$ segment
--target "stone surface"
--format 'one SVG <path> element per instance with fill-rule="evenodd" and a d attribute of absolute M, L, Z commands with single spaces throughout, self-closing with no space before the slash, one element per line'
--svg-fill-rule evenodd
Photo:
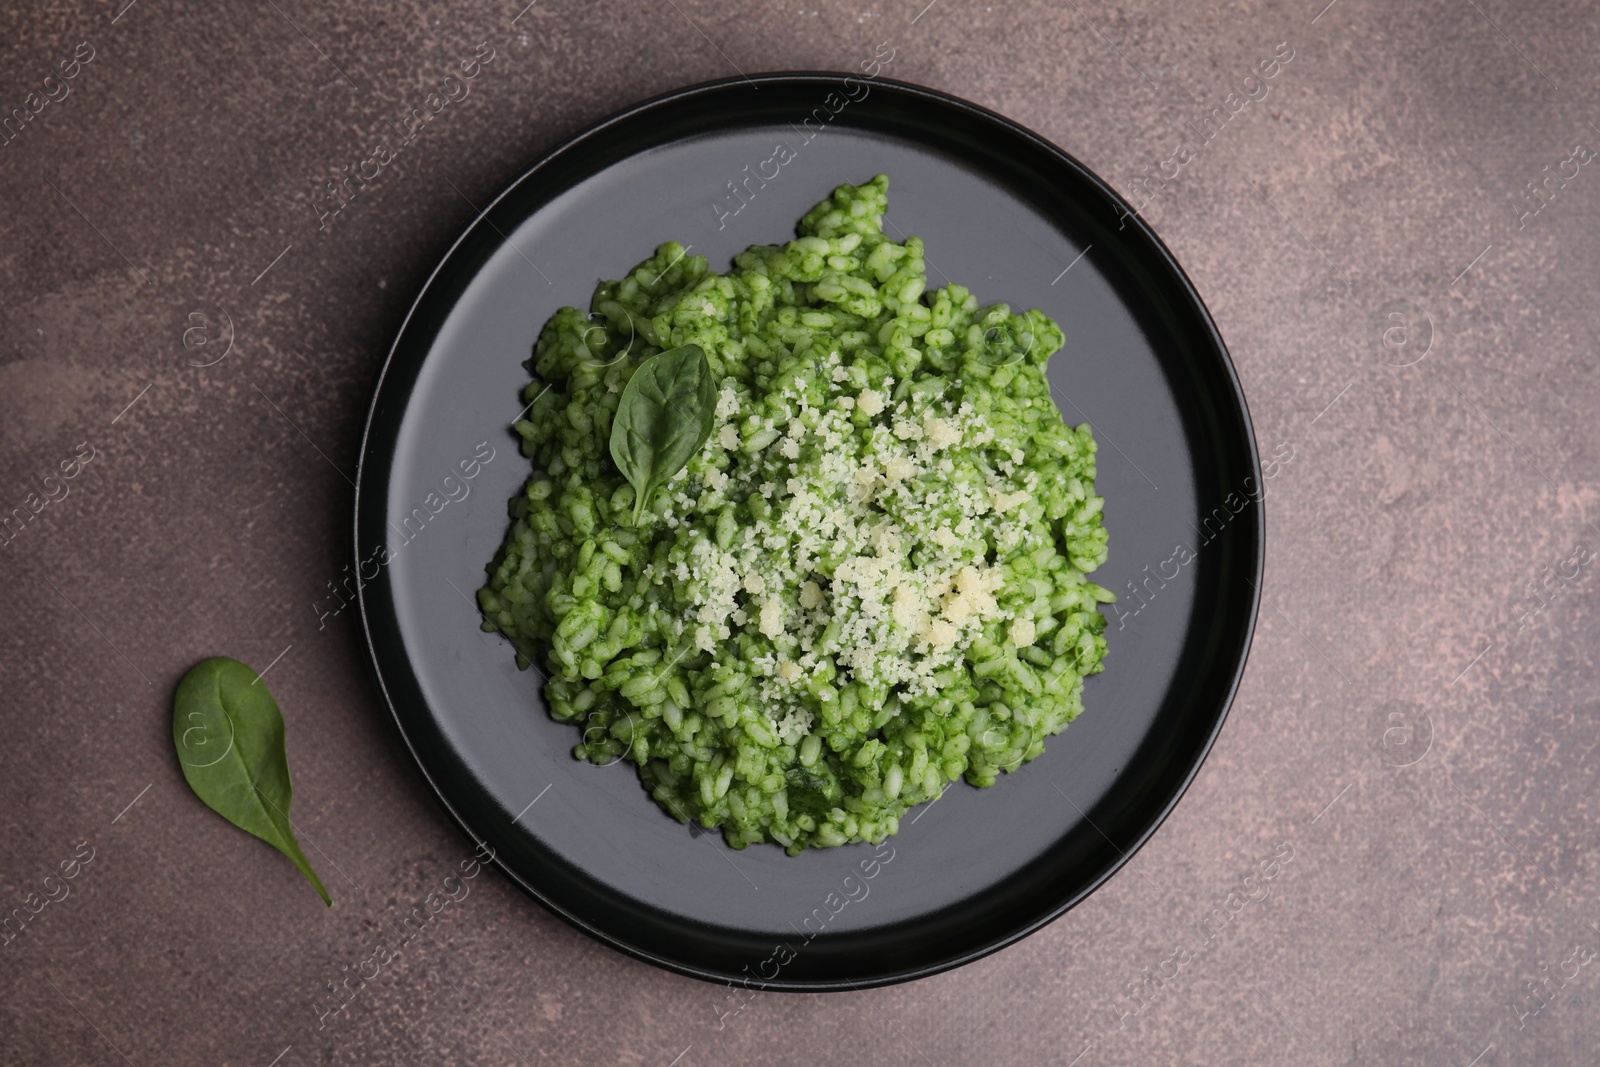
<path fill-rule="evenodd" d="M 1600 142 L 1590 102 L 1600 28 L 1587 4 L 1169 3 L 807 4 L 506 2 L 183 6 L 169 0 L 59 0 L 0 11 L 0 109 L 61 92 L 0 154 L 0 508 L 22 507 L 79 447 L 94 458 L 1 552 L 0 908 L 17 907 L 65 862 L 78 876 L 0 951 L 0 1046 L 6 1063 L 673 1063 L 1588 1064 L 1600 1039 L 1595 774 L 1600 772 L 1594 568 L 1550 578 L 1580 546 L 1600 551 L 1596 357 L 1600 179 L 1573 149 Z M 764 995 L 718 1028 L 724 991 L 635 962 L 574 932 L 490 873 L 337 1015 L 319 1020 L 314 1002 L 365 955 L 379 925 L 431 893 L 467 853 L 380 713 L 349 616 L 320 632 L 309 608 L 344 563 L 356 442 L 376 372 L 412 294 L 475 209 L 559 139 L 620 106 L 673 87 L 745 71 L 855 68 L 882 41 L 895 48 L 888 75 L 944 89 L 1015 117 L 1139 198 L 1214 312 L 1245 384 L 1263 451 L 1293 450 L 1270 496 L 1266 604 L 1238 704 L 1188 797 L 1145 849 L 1092 899 L 1026 941 L 964 969 L 901 987 L 825 996 Z M 169 695 L 188 666 L 219 649 L 263 665 L 289 718 L 301 834 L 340 906 L 325 913 L 288 863 L 196 809 L 170 752 Z M 312 199 L 385 122 L 407 112 L 483 41 L 495 50 L 483 74 L 368 191 L 320 231 Z M 1262 88 L 1195 157 L 1174 157 L 1209 116 Z M 1293 857 L 1269 884 L 1244 879 L 1274 848 Z M 1216 907 L 1232 917 L 1207 943 L 1195 925 Z M 1577 169 L 1538 202 L 1525 184 Z M 70 82 L 44 79 L 85 55 Z M 1274 78 L 1249 80 L 1277 52 Z"/>

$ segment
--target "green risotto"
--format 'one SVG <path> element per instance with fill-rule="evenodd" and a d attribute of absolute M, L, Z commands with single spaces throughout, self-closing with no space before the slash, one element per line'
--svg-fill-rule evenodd
<path fill-rule="evenodd" d="M 478 595 L 487 629 L 506 635 L 523 667 L 533 661 L 549 670 L 544 693 L 552 716 L 584 730 L 574 755 L 602 764 L 631 760 L 650 794 L 679 820 L 721 830 L 732 847 L 773 840 L 791 852 L 894 835 L 902 815 L 961 777 L 980 787 L 1033 758 L 1082 711 L 1082 678 L 1103 669 L 1106 590 L 1085 579 L 1107 556 L 1090 427 L 1064 425 L 1045 378 L 1045 363 L 1064 343 L 1060 328 L 1041 312 L 980 305 L 962 285 L 927 290 L 922 240 L 890 241 L 883 232 L 888 182 L 882 175 L 861 186 L 842 185 L 801 219 L 796 240 L 748 248 L 725 275 L 671 241 L 622 279 L 598 284 L 589 312 L 563 307 L 545 325 L 535 348 L 525 416 L 514 425 L 535 472 L 511 503 L 512 526 Z M 641 390 L 629 380 L 649 358 L 684 345 L 699 364 L 703 407 L 667 393 L 662 417 L 711 427 L 678 447 L 689 457 L 640 497 L 614 458 L 613 423 Z"/>

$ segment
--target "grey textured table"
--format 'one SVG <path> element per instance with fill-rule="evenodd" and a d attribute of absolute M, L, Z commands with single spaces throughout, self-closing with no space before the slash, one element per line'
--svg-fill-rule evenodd
<path fill-rule="evenodd" d="M 1590 1064 L 1600 1039 L 1595 837 L 1600 698 L 1594 668 L 1600 480 L 1593 282 L 1600 259 L 1596 21 L 1589 5 L 1310 3 L 796 4 L 350 3 L 69 0 L 0 12 L 0 203 L 0 507 L 24 509 L 1 548 L 0 910 L 54 897 L 0 947 L 0 1059 L 9 1064 L 600 1063 L 1435 1064 Z M 369 955 L 377 931 L 430 895 L 470 851 L 432 799 L 368 687 L 352 614 L 319 625 L 313 606 L 345 564 L 355 446 L 373 379 L 402 313 L 437 258 L 485 200 L 563 136 L 626 103 L 689 82 L 766 69 L 854 69 L 884 41 L 894 54 L 884 74 L 950 91 L 1005 113 L 1065 147 L 1136 200 L 1195 280 L 1233 350 L 1265 453 L 1287 455 L 1268 496 L 1269 554 L 1260 627 L 1238 702 L 1214 752 L 1175 815 L 1107 886 L 1038 935 L 969 967 L 902 987 L 824 996 L 760 995 L 735 1014 L 724 990 L 636 963 L 574 932 L 488 871 L 337 1013 L 327 988 Z M 299 827 L 339 906 L 324 911 L 290 865 L 201 809 L 178 774 L 169 735 L 171 688 L 192 663 L 220 651 L 264 666 L 289 720 Z M 324 186 L 485 43 L 481 75 L 337 217 Z"/>

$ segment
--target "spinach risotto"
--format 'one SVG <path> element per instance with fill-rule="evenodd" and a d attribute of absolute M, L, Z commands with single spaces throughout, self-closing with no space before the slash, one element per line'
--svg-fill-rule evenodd
<path fill-rule="evenodd" d="M 1044 313 L 983 306 L 960 284 L 927 290 L 922 240 L 890 241 L 882 231 L 889 182 L 882 175 L 861 186 L 842 185 L 801 219 L 796 240 L 746 249 L 724 275 L 671 241 L 622 279 L 598 284 L 589 312 L 563 307 L 546 323 L 535 347 L 525 415 L 514 425 L 535 471 L 511 504 L 512 526 L 478 595 L 486 628 L 509 638 L 520 664 L 544 667 L 550 714 L 583 730 L 575 755 L 602 764 L 631 760 L 650 794 L 678 820 L 721 830 L 733 848 L 768 840 L 799 851 L 894 835 L 902 815 L 961 777 L 979 787 L 1034 757 L 1081 712 L 1083 677 L 1102 670 L 1105 590 L 1085 577 L 1107 558 L 1090 428 L 1064 425 L 1044 374 L 1064 335 Z"/>

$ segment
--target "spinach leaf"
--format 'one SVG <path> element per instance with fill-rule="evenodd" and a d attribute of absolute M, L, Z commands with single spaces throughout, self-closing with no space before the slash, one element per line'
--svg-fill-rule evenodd
<path fill-rule="evenodd" d="M 192 669 L 178 685 L 174 702 L 173 737 L 184 775 L 200 799 L 230 822 L 276 847 L 295 863 L 330 907 L 332 899 L 300 850 L 290 822 L 291 786 L 286 754 L 284 724 L 277 704 L 255 671 L 237 660 L 221 657 L 206 659 Z"/>
<path fill-rule="evenodd" d="M 616 466 L 636 491 L 633 519 L 636 526 L 650 497 L 698 452 L 712 432 L 717 396 L 708 360 L 700 347 L 691 344 L 660 353 L 642 361 L 623 390 L 610 435 L 610 451 Z"/>

